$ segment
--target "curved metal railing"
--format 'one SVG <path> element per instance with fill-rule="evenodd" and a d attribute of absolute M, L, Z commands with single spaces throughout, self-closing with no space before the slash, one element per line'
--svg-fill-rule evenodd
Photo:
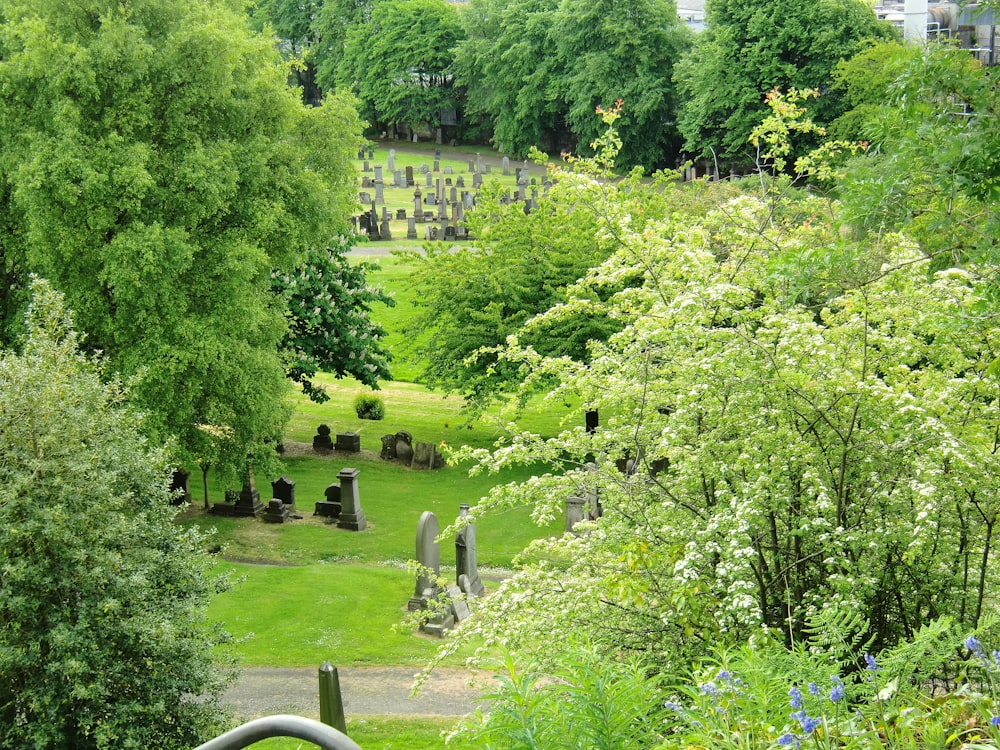
<path fill-rule="evenodd" d="M 324 750 L 362 750 L 359 746 L 343 733 L 327 725 L 314 720 L 292 715 L 275 715 L 251 721 L 199 746 L 194 750 L 239 750 L 261 740 L 276 737 L 289 737 L 314 743 Z"/>

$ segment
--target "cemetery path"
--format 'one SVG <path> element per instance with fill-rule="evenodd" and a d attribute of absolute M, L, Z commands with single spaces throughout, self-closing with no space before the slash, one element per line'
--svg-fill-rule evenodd
<path fill-rule="evenodd" d="M 463 669 L 436 668 L 415 698 L 410 693 L 416 669 L 412 667 L 337 667 L 345 713 L 348 718 L 369 715 L 460 716 L 473 712 L 477 706 L 479 691 L 469 685 L 470 673 Z M 226 692 L 223 699 L 242 720 L 277 714 L 292 714 L 319 719 L 318 668 L 275 668 L 257 667 L 245 669 L 239 679 Z"/>

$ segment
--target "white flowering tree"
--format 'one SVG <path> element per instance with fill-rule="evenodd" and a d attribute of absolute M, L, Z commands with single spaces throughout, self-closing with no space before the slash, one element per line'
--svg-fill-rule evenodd
<path fill-rule="evenodd" d="M 863 613 L 862 633 L 876 648 L 898 641 L 945 613 L 970 626 L 983 616 L 997 514 L 998 382 L 987 371 L 1000 341 L 987 315 L 991 291 L 973 269 L 930 272 L 927 259 L 903 235 L 885 235 L 876 242 L 852 243 L 833 218 L 836 206 L 810 197 L 766 196 L 730 198 L 698 221 L 663 219 L 634 232 L 632 216 L 608 207 L 601 231 L 616 236 L 621 248 L 590 276 L 595 283 L 640 273 L 643 282 L 612 297 L 607 309 L 624 327 L 604 343 L 594 342 L 588 364 L 541 356 L 512 342 L 503 356 L 529 367 L 533 377 L 559 380 L 549 397 L 561 404 L 570 392 L 607 417 L 596 434 L 570 428 L 550 440 L 519 433 L 493 451 L 465 450 L 485 470 L 546 460 L 553 470 L 524 484 L 500 486 L 474 510 L 473 517 L 527 502 L 541 521 L 561 516 L 566 497 L 598 498 L 604 516 L 566 536 L 537 541 L 523 553 L 520 570 L 484 603 L 467 631 L 485 636 L 486 646 L 546 650 L 554 637 L 580 632 L 609 647 L 648 651 L 662 667 L 685 663 L 709 641 L 742 640 L 765 628 L 789 644 L 800 642 L 820 608 L 839 607 Z M 556 307 L 541 318 L 564 314 Z"/>

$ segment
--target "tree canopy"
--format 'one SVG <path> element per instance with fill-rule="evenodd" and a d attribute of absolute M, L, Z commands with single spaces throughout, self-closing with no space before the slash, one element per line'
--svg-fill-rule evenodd
<path fill-rule="evenodd" d="M 208 572 L 209 560 L 198 532 L 175 526 L 168 488 L 170 460 L 165 451 L 151 446 L 141 432 L 142 417 L 125 404 L 120 384 L 104 384 L 101 362 L 79 353 L 80 340 L 62 300 L 45 282 L 35 282 L 22 353 L 0 352 L 0 531 L 0 621 L 0 743 L 5 747 L 117 748 L 121 747 L 192 748 L 218 732 L 226 718 L 218 699 L 228 680 L 219 668 L 221 635 L 206 622 L 207 605 L 221 580 Z"/>
<path fill-rule="evenodd" d="M 73 4 L 3 0 L 0 30 L 0 180 L 5 231 L 0 241 L 0 257 L 10 280 L 2 314 L 10 331 L 19 313 L 27 272 L 39 273 L 64 292 L 91 349 L 105 352 L 111 368 L 126 378 L 139 377 L 132 396 L 150 415 L 149 427 L 159 436 L 177 435 L 183 458 L 204 452 L 204 426 L 213 426 L 215 465 L 239 467 L 249 452 L 266 457 L 265 444 L 279 436 L 286 417 L 284 365 L 279 347 L 288 330 L 286 297 L 272 292 L 272 271 L 290 272 L 304 262 L 308 248 L 326 248 L 332 236 L 343 229 L 354 199 L 351 157 L 361 134 L 350 99 L 331 96 L 322 108 L 305 108 L 287 84 L 287 70 L 272 40 L 252 33 L 240 9 L 218 0 L 137 0 L 124 5 L 96 0 Z"/>
<path fill-rule="evenodd" d="M 743 165 L 755 162 L 747 143 L 749 134 L 766 113 L 765 94 L 773 88 L 821 89 L 826 94 L 832 83 L 832 72 L 838 62 L 858 52 L 866 40 L 891 39 L 894 33 L 890 26 L 877 20 L 870 6 L 860 0 L 826 0 L 804 3 L 787 0 L 709 0 L 706 6 L 706 31 L 696 37 L 695 45 L 679 64 L 675 76 L 679 94 L 678 125 L 684 140 L 684 150 L 695 155 Z M 824 95 L 810 113 L 819 125 L 826 125 L 846 109 L 836 95 Z"/>

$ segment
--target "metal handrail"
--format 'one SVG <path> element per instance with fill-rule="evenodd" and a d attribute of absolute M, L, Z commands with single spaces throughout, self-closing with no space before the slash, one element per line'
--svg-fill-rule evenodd
<path fill-rule="evenodd" d="M 292 715 L 275 715 L 250 721 L 199 746 L 194 750 L 239 750 L 261 740 L 276 737 L 289 737 L 314 743 L 324 750 L 362 750 L 359 746 L 343 733 L 331 727 L 311 719 Z"/>

